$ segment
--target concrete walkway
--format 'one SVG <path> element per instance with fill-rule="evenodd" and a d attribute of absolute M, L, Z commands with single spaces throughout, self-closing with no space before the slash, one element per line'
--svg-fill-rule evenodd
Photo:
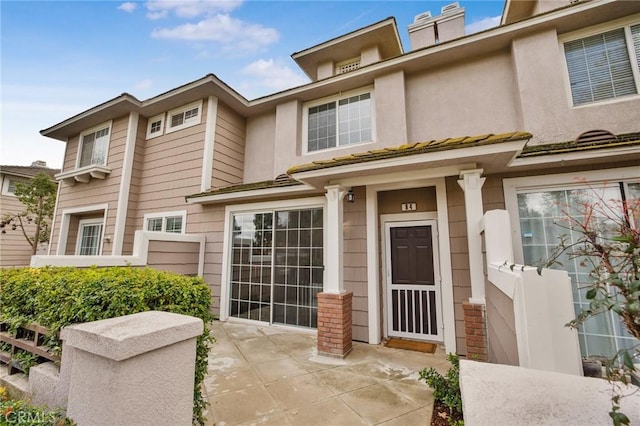
<path fill-rule="evenodd" d="M 354 349 L 345 360 L 320 357 L 315 354 L 316 340 L 315 335 L 276 327 L 258 326 L 216 321 L 211 330 L 217 341 L 212 348 L 209 359 L 209 373 L 204 382 L 210 404 L 207 415 L 208 425 L 264 424 L 285 425 L 429 425 L 433 402 L 431 390 L 424 382 L 418 381 L 418 371 L 431 365 L 443 373 L 450 367 L 441 348 L 433 355 L 354 342 Z"/>

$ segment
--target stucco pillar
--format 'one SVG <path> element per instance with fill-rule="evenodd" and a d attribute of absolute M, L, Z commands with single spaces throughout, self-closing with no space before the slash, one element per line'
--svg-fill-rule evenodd
<path fill-rule="evenodd" d="M 466 221 L 467 229 L 469 264 L 471 284 L 471 294 L 470 303 L 481 304 L 485 304 L 485 291 L 484 287 L 485 283 L 483 263 L 481 228 L 483 216 L 482 187 L 486 179 L 481 177 L 482 169 L 460 171 L 460 179 L 458 183 L 464 192 Z"/>
<path fill-rule="evenodd" d="M 339 185 L 325 186 L 327 199 L 324 285 L 323 292 L 318 294 L 318 337 L 317 348 L 319 354 L 337 357 L 345 357 L 352 349 L 352 293 L 344 291 L 343 266 L 343 199 L 347 191 Z"/>
<path fill-rule="evenodd" d="M 151 311 L 67 327 L 61 332 L 65 348 L 73 348 L 73 362 L 70 373 L 67 415 L 79 425 L 144 425 L 157 424 L 190 425 L 192 420 L 195 362 L 196 354 L 196 338 L 203 332 L 203 321 L 198 318 L 165 312 Z"/>

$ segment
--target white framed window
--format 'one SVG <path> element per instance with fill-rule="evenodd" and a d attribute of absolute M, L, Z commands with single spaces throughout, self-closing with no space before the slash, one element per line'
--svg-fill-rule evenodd
<path fill-rule="evenodd" d="M 375 138 L 373 90 L 369 89 L 324 99 L 305 105 L 303 115 L 303 128 L 305 153 L 309 153 L 363 143 L 373 142 Z"/>
<path fill-rule="evenodd" d="M 144 217 L 145 231 L 158 232 L 177 233 L 184 234 L 186 227 L 186 211 L 178 211 L 176 212 L 162 212 L 145 214 Z"/>
<path fill-rule="evenodd" d="M 196 125 L 201 123 L 202 111 L 202 100 L 195 102 L 170 111 L 167 114 L 166 132 L 168 133 Z"/>
<path fill-rule="evenodd" d="M 19 183 L 28 183 L 28 181 L 24 179 L 18 179 L 6 177 L 3 184 L 2 193 L 4 195 L 8 195 L 15 196 L 15 192 L 16 186 Z"/>
<path fill-rule="evenodd" d="M 606 26 L 598 26 L 585 31 L 575 32 L 560 38 L 566 66 L 566 76 L 569 86 L 572 105 L 579 106 L 638 94 L 640 86 L 640 17 L 616 21 Z"/>
<path fill-rule="evenodd" d="M 85 219 L 79 221 L 78 236 L 76 246 L 76 255 L 85 255 L 90 256 L 101 255 L 102 247 L 101 240 L 102 242 L 103 219 Z"/>
<path fill-rule="evenodd" d="M 148 119 L 148 121 L 146 138 L 149 139 L 154 137 L 161 136 L 164 132 L 164 127 L 165 113 L 162 113 Z"/>
<path fill-rule="evenodd" d="M 640 226 L 636 211 L 624 212 L 622 200 L 627 200 L 628 205 L 635 205 L 640 199 L 640 180 L 637 176 L 637 170 L 630 168 L 618 169 L 568 174 L 546 175 L 504 180 L 505 203 L 511 217 L 515 259 L 517 263 L 534 265 L 540 260 L 548 259 L 559 241 L 560 235 L 565 235 L 569 244 L 574 243 L 580 236 L 570 228 L 567 219 L 568 213 L 575 220 L 583 220 L 585 204 L 606 202 L 606 208 L 594 210 L 591 222 L 605 224 L 613 216 L 623 217 L 626 213 L 629 220 Z M 639 343 L 623 327 L 618 317 L 611 312 L 605 312 L 590 319 L 578 331 L 579 342 L 583 356 L 610 357 L 622 349 L 628 349 Z M 585 285 L 590 279 L 590 268 L 585 260 L 564 254 L 559 260 L 563 263 L 560 269 L 567 270 L 572 282 L 575 313 L 589 308 Z"/>
<path fill-rule="evenodd" d="M 85 131 L 80 134 L 77 165 L 78 168 L 86 167 L 92 165 L 106 165 L 111 131 L 112 121 L 110 121 Z"/>

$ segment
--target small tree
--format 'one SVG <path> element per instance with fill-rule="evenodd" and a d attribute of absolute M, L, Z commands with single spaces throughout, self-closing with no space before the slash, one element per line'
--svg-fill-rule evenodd
<path fill-rule="evenodd" d="M 57 186 L 46 173 L 40 172 L 27 183 L 20 183 L 16 184 L 15 195 L 24 206 L 24 210 L 18 213 L 9 213 L 5 214 L 0 222 L 0 228 L 2 228 L 2 234 L 7 233 L 5 229 L 9 224 L 12 230 L 20 229 L 24 237 L 28 242 L 32 248 L 33 256 L 37 253 L 38 245 L 49 241 L 50 229 L 51 222 L 55 205 Z M 30 234 L 27 224 L 34 222 L 35 230 Z"/>
<path fill-rule="evenodd" d="M 577 314 L 576 318 L 566 325 L 575 328 L 582 326 L 589 318 L 608 312 L 614 312 L 634 338 L 640 339 L 640 232 L 638 228 L 640 213 L 640 200 L 606 200 L 596 190 L 592 189 L 590 194 L 571 208 L 580 212 L 573 216 L 567 208 L 562 210 L 564 217 L 557 222 L 559 226 L 566 228 L 574 236 L 573 241 L 566 235 L 560 236 L 560 243 L 547 261 L 537 269 L 540 274 L 543 267 L 560 264 L 559 257 L 568 255 L 569 259 L 578 259 L 581 266 L 589 270 L 589 281 L 577 283 L 579 287 L 586 289 L 586 298 L 589 302 L 589 307 Z M 617 384 L 629 384 L 631 375 L 636 371 L 635 362 L 640 359 L 640 348 L 637 344 L 634 348 L 621 350 L 606 363 L 606 378 L 615 385 L 612 400 L 612 410 L 609 414 L 614 425 L 629 425 L 629 418 L 621 412 L 619 402 L 624 395 L 622 387 Z"/>

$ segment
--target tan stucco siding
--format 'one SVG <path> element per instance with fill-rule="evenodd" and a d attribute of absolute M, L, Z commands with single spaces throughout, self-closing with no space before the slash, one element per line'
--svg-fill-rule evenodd
<path fill-rule="evenodd" d="M 57 246 L 60 233 L 61 218 L 65 210 L 74 208 L 104 204 L 108 204 L 107 222 L 103 234 L 112 236 L 114 232 L 115 222 L 125 146 L 128 121 L 128 115 L 113 120 L 109 144 L 106 167 L 110 168 L 112 172 L 103 179 L 92 179 L 87 183 L 77 183 L 73 185 L 63 182 L 59 182 L 60 188 L 55 225 L 52 241 L 52 254 L 54 254 Z M 78 154 L 79 134 L 69 140 L 64 162 L 65 171 L 70 171 L 75 169 Z M 111 253 L 111 243 L 104 243 L 102 249 L 103 253 Z M 72 227 L 70 227 L 67 242 L 70 243 Z"/>
<path fill-rule="evenodd" d="M 21 266 L 29 266 L 32 253 L 32 248 L 25 238 L 19 226 L 14 231 L 11 225 L 7 225 L 2 229 L 5 233 L 0 235 L 0 267 Z M 25 207 L 15 196 L 9 195 L 0 195 L 0 218 L 3 218 L 6 214 L 13 213 L 18 213 L 24 211 Z M 35 225 L 23 221 L 28 236 L 32 237 L 35 231 Z M 19 223 L 15 221 L 11 223 Z"/>
<path fill-rule="evenodd" d="M 198 271 L 199 256 L 200 244 L 192 242 L 149 241 L 149 244 L 148 259 L 147 263 L 149 267 L 160 270 L 171 271 L 179 274 L 188 275 L 197 275 Z"/>
<path fill-rule="evenodd" d="M 447 66 L 446 68 L 430 69 L 425 72 L 406 76 L 406 100 L 408 143 L 435 139 L 492 133 L 496 134 L 520 129 L 520 120 L 516 107 L 517 103 L 510 55 L 505 52 Z"/>
<path fill-rule="evenodd" d="M 247 127 L 245 155 L 244 182 L 257 182 L 274 179 L 274 171 L 274 151 L 276 147 L 275 138 L 275 128 L 276 118 L 274 113 L 253 117 L 247 119 Z"/>
<path fill-rule="evenodd" d="M 607 129 L 615 134 L 638 131 L 640 119 L 640 98 L 618 99 L 607 102 L 598 102 L 573 108 L 570 89 L 565 76 L 567 72 L 562 50 L 555 30 L 551 29 L 529 36 L 514 40 L 512 45 L 513 61 L 517 76 L 516 87 L 520 94 L 523 118 L 523 129 L 533 134 L 533 141 L 550 142 L 573 140 L 583 131 L 595 129 Z"/>
<path fill-rule="evenodd" d="M 244 163 L 246 131 L 246 124 L 244 118 L 234 112 L 223 103 L 219 103 L 217 110 L 213 164 L 211 187 L 216 188 L 234 184 L 242 183 L 244 175 Z"/>
<path fill-rule="evenodd" d="M 517 348 L 513 300 L 492 284 L 487 283 L 486 288 L 486 300 L 487 332 L 489 361 L 495 363 L 511 365 L 519 365 L 519 360 Z"/>
<path fill-rule="evenodd" d="M 368 341 L 368 302 L 367 247 L 366 240 L 367 236 L 366 223 L 366 194 L 365 187 L 354 187 L 355 203 L 344 203 L 344 256 L 343 260 L 344 270 L 344 282 L 345 290 L 353 293 L 352 310 L 353 339 L 359 341 Z"/>
<path fill-rule="evenodd" d="M 458 354 L 466 354 L 466 347 L 464 323 L 464 316 L 462 307 L 462 303 L 467 302 L 471 294 L 471 286 L 469 268 L 468 249 L 465 208 L 464 197 L 464 193 L 458 184 L 456 177 L 448 177 L 446 181 L 449 223 L 449 231 L 451 254 L 455 321 L 456 333 L 456 345 Z"/>

